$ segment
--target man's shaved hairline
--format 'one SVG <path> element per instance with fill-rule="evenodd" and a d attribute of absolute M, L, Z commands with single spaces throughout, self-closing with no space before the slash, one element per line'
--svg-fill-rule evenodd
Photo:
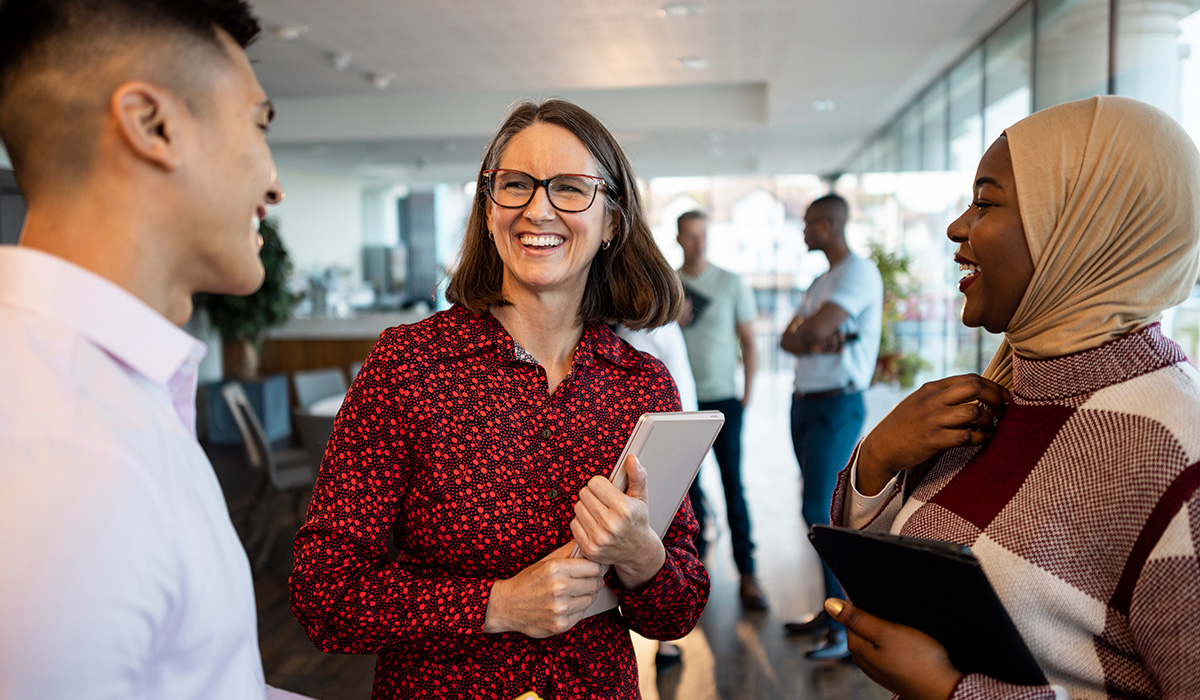
<path fill-rule="evenodd" d="M 77 182 L 92 173 L 102 123 L 108 116 L 109 104 L 115 91 L 125 84 L 141 80 L 178 96 L 193 114 L 202 114 L 212 105 L 211 88 L 216 59 L 232 63 L 234 59 L 221 37 L 223 30 L 213 24 L 214 39 L 210 41 L 183 30 L 163 32 L 160 28 L 125 28 L 77 40 L 74 32 L 62 32 L 26 60 L 15 80 L 11 80 L 0 109 L 15 109 L 20 116 L 6 117 L 0 112 L 0 122 L 18 136 L 8 150 L 21 186 L 27 197 L 38 187 L 38 181 L 48 178 L 66 183 Z"/>

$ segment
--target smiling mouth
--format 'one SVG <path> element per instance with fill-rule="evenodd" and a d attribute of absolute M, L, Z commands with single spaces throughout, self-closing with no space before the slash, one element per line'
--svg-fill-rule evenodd
<path fill-rule="evenodd" d="M 565 238 L 561 236 L 553 234 L 534 235 L 532 234 L 523 234 L 517 238 L 523 246 L 531 248 L 553 248 L 565 243 Z"/>
<path fill-rule="evenodd" d="M 976 279 L 980 272 L 980 266 L 963 258 L 955 256 L 955 261 L 958 263 L 960 271 L 968 273 L 959 279 L 958 286 L 959 292 L 964 292 Z"/>

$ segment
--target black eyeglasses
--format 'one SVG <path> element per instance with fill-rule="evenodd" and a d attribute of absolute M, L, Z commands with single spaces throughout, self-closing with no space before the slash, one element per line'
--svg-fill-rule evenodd
<path fill-rule="evenodd" d="M 484 170 L 487 181 L 487 191 L 490 198 L 496 205 L 505 208 L 522 208 L 531 202 L 538 186 L 545 188 L 550 203 L 555 209 L 567 213 L 578 213 L 590 208 L 600 187 L 606 185 L 602 177 L 579 174 L 563 174 L 543 180 L 539 180 L 524 172 L 506 169 Z"/>

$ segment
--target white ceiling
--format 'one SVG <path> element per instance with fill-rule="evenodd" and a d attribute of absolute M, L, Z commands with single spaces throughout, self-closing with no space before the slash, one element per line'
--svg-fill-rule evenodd
<path fill-rule="evenodd" d="M 638 0 L 254 0 L 266 33 L 249 51 L 279 114 L 269 138 L 280 164 L 352 175 L 372 182 L 472 181 L 485 143 L 515 99 L 565 96 L 594 112 L 620 137 L 641 176 L 764 173 L 826 173 L 846 165 L 862 143 L 1019 4 L 1020 0 L 695 0 L 695 16 L 659 16 L 660 1 Z M 273 30 L 283 25 L 303 25 L 308 30 L 296 40 L 280 39 Z M 336 71 L 326 58 L 333 51 L 350 52 L 351 65 Z M 395 75 L 386 89 L 374 88 L 365 76 L 383 71 Z M 682 70 L 680 59 L 707 57 L 709 68 Z M 814 100 L 834 100 L 839 108 L 822 113 L 812 109 Z"/>

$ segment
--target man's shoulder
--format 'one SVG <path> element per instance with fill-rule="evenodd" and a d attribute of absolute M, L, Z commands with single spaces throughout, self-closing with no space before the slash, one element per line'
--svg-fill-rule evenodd
<path fill-rule="evenodd" d="M 871 260 L 851 253 L 844 262 L 839 265 L 840 270 L 835 279 L 835 284 L 843 285 L 851 284 L 858 288 L 865 284 L 871 287 L 882 286 L 882 277 L 875 263 Z M 832 270 L 825 273 L 822 277 L 831 276 Z"/>
<path fill-rule="evenodd" d="M 705 271 L 698 276 L 684 279 L 684 284 L 699 288 L 717 294 L 735 291 L 742 286 L 743 282 L 739 275 L 725 268 L 709 263 Z"/>

